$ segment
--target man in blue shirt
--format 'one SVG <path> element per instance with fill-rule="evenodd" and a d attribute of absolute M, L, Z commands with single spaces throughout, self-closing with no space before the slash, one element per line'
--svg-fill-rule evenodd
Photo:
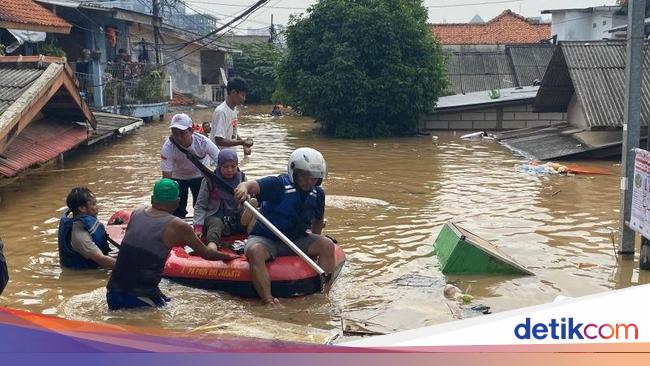
<path fill-rule="evenodd" d="M 287 173 L 241 183 L 235 190 L 235 196 L 241 203 L 250 195 L 256 195 L 261 203 L 260 212 L 298 247 L 309 256 L 318 257 L 318 263 L 326 273 L 332 273 L 335 268 L 335 244 L 328 238 L 320 235 L 324 225 L 325 193 L 320 186 L 326 174 L 326 163 L 320 152 L 310 148 L 299 148 L 292 153 L 289 159 Z M 245 253 L 248 259 L 253 283 L 258 294 L 265 304 L 278 305 L 280 301 L 272 296 L 269 276 L 265 263 L 279 256 L 295 255 L 280 239 L 261 223 L 257 221 L 250 234 L 245 249 Z M 328 293 L 331 283 L 326 283 L 323 290 Z"/>

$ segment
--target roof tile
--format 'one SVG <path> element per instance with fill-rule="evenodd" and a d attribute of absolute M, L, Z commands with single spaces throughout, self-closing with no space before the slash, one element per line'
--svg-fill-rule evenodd
<path fill-rule="evenodd" d="M 512 44 L 535 43 L 550 38 L 550 24 L 533 22 L 509 10 L 506 10 L 498 16 L 483 24 L 457 23 L 439 23 L 431 25 L 432 32 L 437 38 L 442 45 L 481 44 Z"/>
<path fill-rule="evenodd" d="M 0 21 L 15 23 L 21 23 L 27 25 L 36 25 L 40 26 L 70 28 L 71 26 L 67 21 L 57 16 L 49 10 L 31 0 L 2 0 L 2 4 L 0 7 Z"/>

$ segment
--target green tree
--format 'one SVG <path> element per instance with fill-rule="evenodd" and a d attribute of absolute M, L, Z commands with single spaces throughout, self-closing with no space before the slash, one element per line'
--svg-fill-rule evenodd
<path fill-rule="evenodd" d="M 305 16 L 291 19 L 286 32 L 288 52 L 279 69 L 280 91 L 289 99 L 284 102 L 295 106 L 318 120 L 326 133 L 341 137 L 401 136 L 416 132 L 419 115 L 432 111 L 435 103 L 446 87 L 446 71 L 441 49 L 427 24 L 427 11 L 420 0 L 322 0 L 308 9 Z"/>
<path fill-rule="evenodd" d="M 276 88 L 276 70 L 282 56 L 282 50 L 276 46 L 270 43 L 257 42 L 248 44 L 239 44 L 235 46 L 243 51 L 238 55 L 233 58 L 234 67 L 238 75 L 249 83 L 249 92 L 247 97 L 247 101 L 253 103 L 269 103 Z"/>

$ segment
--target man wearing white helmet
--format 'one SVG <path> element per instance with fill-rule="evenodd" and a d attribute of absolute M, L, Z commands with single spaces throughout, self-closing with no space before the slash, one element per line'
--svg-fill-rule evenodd
<path fill-rule="evenodd" d="M 241 203 L 250 195 L 257 195 L 261 204 L 260 212 L 304 252 L 313 257 L 318 257 L 318 263 L 326 273 L 332 273 L 335 267 L 334 244 L 329 238 L 320 235 L 324 224 L 325 193 L 320 186 L 327 173 L 326 163 L 319 151 L 309 148 L 299 148 L 292 153 L 288 162 L 287 173 L 241 183 L 235 190 L 235 196 Z M 266 304 L 273 305 L 279 304 L 278 300 L 272 296 L 270 281 L 265 263 L 279 256 L 296 255 L 274 234 L 258 220 L 250 234 L 244 251 L 249 262 L 253 284 L 259 296 Z M 324 288 L 325 292 L 329 291 L 330 284 L 326 283 Z M 306 230 L 311 228 L 311 234 Z"/>

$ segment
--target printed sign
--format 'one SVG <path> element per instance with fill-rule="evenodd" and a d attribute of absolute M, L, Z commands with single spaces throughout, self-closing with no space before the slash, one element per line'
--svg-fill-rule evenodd
<path fill-rule="evenodd" d="M 646 238 L 650 238 L 650 182 L 649 178 L 650 174 L 650 152 L 642 149 L 636 149 L 633 182 L 632 211 L 630 221 L 630 228 L 631 228 Z"/>

